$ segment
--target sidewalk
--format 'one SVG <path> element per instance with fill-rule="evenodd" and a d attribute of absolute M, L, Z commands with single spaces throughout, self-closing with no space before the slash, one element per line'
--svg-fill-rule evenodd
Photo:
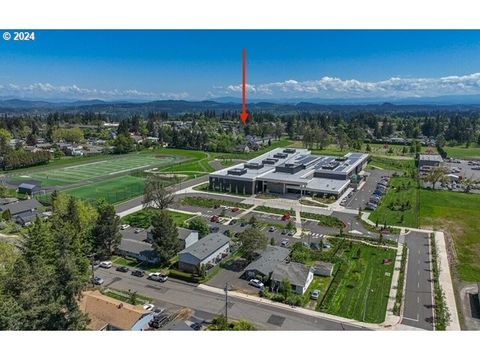
<path fill-rule="evenodd" d="M 439 280 L 441 286 L 445 294 L 446 304 L 450 312 L 451 320 L 447 330 L 460 331 L 461 329 L 458 317 L 457 305 L 456 304 L 453 286 L 451 277 L 450 268 L 447 255 L 446 243 L 444 233 L 438 231 L 434 233 L 437 246 L 438 254 L 438 261 L 440 269 Z"/>

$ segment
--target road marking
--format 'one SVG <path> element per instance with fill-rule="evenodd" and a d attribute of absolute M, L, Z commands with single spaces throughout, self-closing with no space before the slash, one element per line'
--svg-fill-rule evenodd
<path fill-rule="evenodd" d="M 419 282 L 417 282 L 417 288 L 421 287 L 420 286 Z"/>
<path fill-rule="evenodd" d="M 420 270 L 417 270 L 417 275 L 420 275 Z"/>
<path fill-rule="evenodd" d="M 421 302 L 420 301 L 419 297 L 417 295 L 417 303 Z"/>
<path fill-rule="evenodd" d="M 406 317 L 403 317 L 403 319 L 417 322 L 420 321 L 418 319 L 418 315 L 417 313 L 417 318 L 415 319 L 410 318 Z"/>

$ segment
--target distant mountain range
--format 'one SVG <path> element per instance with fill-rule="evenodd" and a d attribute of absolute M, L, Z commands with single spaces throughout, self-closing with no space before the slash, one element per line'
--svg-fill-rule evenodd
<path fill-rule="evenodd" d="M 224 97 L 211 100 L 197 101 L 175 100 L 163 100 L 143 102 L 131 101 L 116 101 L 90 100 L 68 101 L 9 99 L 0 100 L 0 113 L 33 114 L 42 114 L 54 111 L 72 113 L 89 111 L 115 115 L 123 115 L 127 116 L 134 113 L 163 112 L 174 114 L 212 110 L 219 112 L 226 111 L 241 111 L 241 99 L 230 97 Z M 291 113 L 313 111 L 367 111 L 382 112 L 405 111 L 432 111 L 436 109 L 461 111 L 462 110 L 480 109 L 480 94 L 470 96 L 447 96 L 431 98 L 392 99 L 384 101 L 369 99 L 279 99 L 275 100 L 263 99 L 251 99 L 248 105 L 249 111 L 258 112 Z"/>

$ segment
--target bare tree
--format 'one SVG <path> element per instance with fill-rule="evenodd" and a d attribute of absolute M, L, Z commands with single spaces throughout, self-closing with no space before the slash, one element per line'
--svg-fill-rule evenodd
<path fill-rule="evenodd" d="M 478 183 L 480 181 L 475 180 L 471 177 L 469 178 L 463 178 L 461 181 L 461 183 L 464 187 L 464 191 L 465 193 L 469 193 L 474 185 Z"/>
<path fill-rule="evenodd" d="M 145 185 L 143 203 L 143 208 L 151 207 L 155 207 L 161 210 L 165 209 L 173 202 L 174 196 L 167 188 L 161 178 L 155 175 L 151 175 L 146 178 Z"/>

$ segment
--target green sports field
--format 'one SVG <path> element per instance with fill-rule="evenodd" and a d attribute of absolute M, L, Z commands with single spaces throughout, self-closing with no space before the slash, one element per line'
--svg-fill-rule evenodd
<path fill-rule="evenodd" d="M 123 156 L 115 156 L 113 155 L 109 158 L 103 160 L 84 163 L 30 173 L 29 175 L 20 175 L 13 178 L 15 180 L 26 180 L 31 179 L 41 181 L 43 186 L 69 185 L 105 176 L 124 175 L 133 170 L 139 170 L 156 166 L 162 167 L 173 163 L 177 161 L 177 157 L 173 156 L 161 156 L 153 154 L 139 153 Z"/>
<path fill-rule="evenodd" d="M 96 201 L 102 198 L 112 204 L 121 202 L 143 194 L 144 188 L 144 178 L 125 175 L 118 177 L 71 189 L 64 191 L 69 195 L 90 201 Z"/>

